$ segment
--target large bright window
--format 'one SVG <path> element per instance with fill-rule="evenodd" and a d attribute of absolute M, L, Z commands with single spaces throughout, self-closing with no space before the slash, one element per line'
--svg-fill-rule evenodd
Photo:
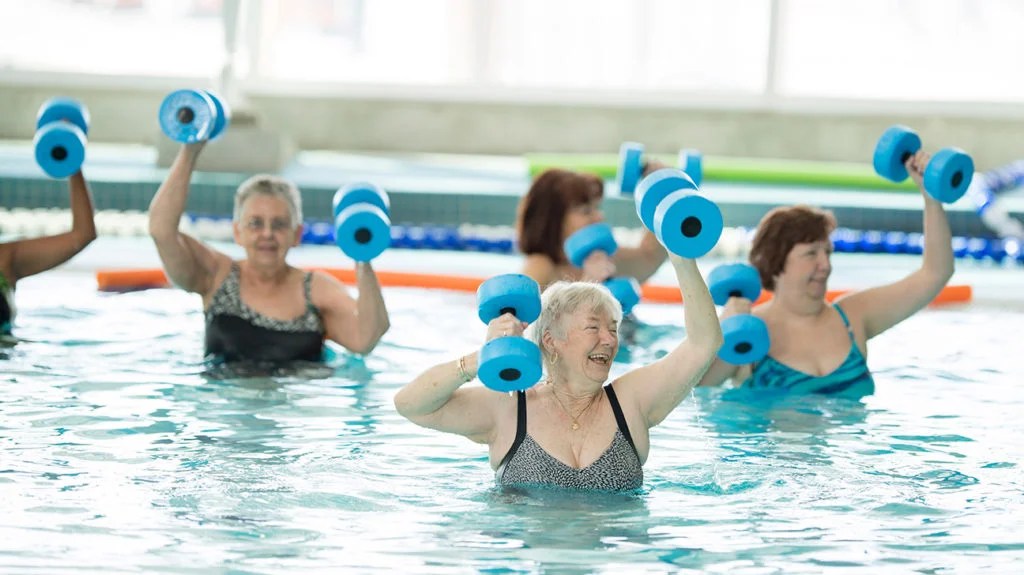
<path fill-rule="evenodd" d="M 426 86 L 457 96 L 531 94 L 563 100 L 583 94 L 587 101 L 672 99 L 689 94 L 701 96 L 738 95 L 752 101 L 791 97 L 872 101 L 1023 102 L 1024 0 L 0 0 L 0 72 L 22 71 L 110 78 L 217 78 L 225 64 L 224 6 L 242 5 L 234 72 L 253 86 L 281 87 L 296 92 L 310 89 L 344 91 L 355 85 L 389 87 L 388 92 Z"/>
<path fill-rule="evenodd" d="M 0 69 L 79 73 L 87 74 L 171 77 L 213 77 L 219 73 L 224 61 L 224 38 L 221 14 L 221 0 L 0 0 Z"/>
<path fill-rule="evenodd" d="M 764 89 L 768 49 L 770 6 L 768 0 L 606 0 L 599 2 L 580 0 L 495 0 L 489 71 L 492 80 L 500 85 L 587 89 L 608 88 L 639 91 L 758 92 Z"/>
<path fill-rule="evenodd" d="M 261 24 L 261 51 L 257 68 L 264 79 L 322 82 L 422 85 L 450 85 L 467 83 L 471 75 L 474 37 L 471 24 L 473 0 L 264 0 Z"/>
<path fill-rule="evenodd" d="M 1024 74 L 1021 69 L 1024 53 L 1024 1 L 1008 0 L 780 0 L 778 91 L 782 95 L 841 98 L 934 101 L 1024 101 Z"/>

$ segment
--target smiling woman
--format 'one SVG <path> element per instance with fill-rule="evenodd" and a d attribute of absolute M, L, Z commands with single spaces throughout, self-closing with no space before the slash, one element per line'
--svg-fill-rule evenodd
<path fill-rule="evenodd" d="M 247 361 L 274 362 L 296 360 L 319 361 L 324 355 L 324 339 L 331 339 L 353 352 L 369 353 L 390 325 L 377 278 L 369 262 L 357 263 L 358 298 L 353 298 L 339 281 L 324 272 L 304 272 L 285 262 L 289 250 L 300 243 L 302 235 L 301 193 L 293 183 L 275 176 L 256 175 L 241 184 L 235 195 L 233 234 L 235 242 L 245 249 L 245 259 L 237 261 L 179 230 L 193 170 L 204 143 L 184 145 L 150 206 L 150 230 L 168 277 L 179 287 L 202 296 L 205 312 L 207 357 L 224 362 Z"/>
<path fill-rule="evenodd" d="M 546 378 L 543 383 L 509 395 L 483 387 L 462 387 L 476 375 L 482 354 L 474 353 L 430 367 L 402 389 L 394 398 L 398 412 L 418 425 L 460 435 L 488 445 L 491 465 L 496 471 L 498 484 L 505 486 L 546 486 L 570 489 L 630 492 L 643 486 L 643 467 L 650 449 L 649 429 L 661 423 L 692 389 L 711 362 L 722 340 L 711 297 L 693 259 L 669 256 L 687 306 L 683 307 L 687 337 L 666 355 L 648 365 L 640 366 L 609 382 L 611 366 L 619 348 L 618 327 L 622 317 L 621 306 L 605 287 L 591 282 L 556 282 L 543 293 L 540 314 L 532 328 L 531 337 L 541 350 Z M 489 321 L 486 340 L 524 334 L 525 324 L 510 312 Z"/>

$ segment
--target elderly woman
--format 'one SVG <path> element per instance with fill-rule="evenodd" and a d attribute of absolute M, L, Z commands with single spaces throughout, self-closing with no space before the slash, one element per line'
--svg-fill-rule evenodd
<path fill-rule="evenodd" d="M 762 361 L 751 365 L 733 365 L 717 360 L 701 381 L 702 385 L 718 385 L 731 378 L 745 387 L 793 392 L 840 393 L 857 396 L 873 393 L 874 382 L 867 364 L 867 341 L 906 319 L 924 307 L 942 290 L 953 274 L 954 264 L 949 223 L 941 203 L 926 193 L 923 186 L 923 171 L 930 158 L 927 153 L 919 152 L 905 161 L 908 172 L 917 184 L 924 199 L 924 249 L 920 268 L 897 282 L 849 294 L 830 304 L 826 301 L 827 283 L 832 270 L 830 233 L 835 229 L 836 221 L 830 212 L 805 206 L 777 208 L 767 213 L 759 223 L 750 254 L 750 262 L 758 270 L 763 288 L 773 292 L 773 298 L 752 310 L 753 315 L 765 321 L 770 337 L 769 353 Z M 726 303 L 722 317 L 751 312 L 751 301 L 734 296 Z"/>
<path fill-rule="evenodd" d="M 603 194 L 603 182 L 597 176 L 559 169 L 549 169 L 539 175 L 519 204 L 516 225 L 519 249 L 525 256 L 522 273 L 534 279 L 544 289 L 554 281 L 569 280 L 603 281 L 615 275 L 632 277 L 642 283 L 652 276 L 665 261 L 666 251 L 651 232 L 645 229 L 641 243 L 635 247 L 620 247 L 611 258 L 603 252 L 597 250 L 584 260 L 582 269 L 571 265 L 563 249 L 564 241 L 575 232 L 586 226 L 605 221 L 600 206 Z M 652 161 L 644 170 L 644 174 L 664 166 Z"/>
<path fill-rule="evenodd" d="M 80 170 L 68 178 L 72 222 L 71 230 L 60 234 L 0 243 L 0 335 L 10 335 L 15 315 L 14 290 L 19 280 L 51 269 L 67 261 L 80 252 L 97 237 L 92 200 L 84 174 Z"/>
<path fill-rule="evenodd" d="M 236 192 L 233 219 L 234 240 L 245 250 L 246 258 L 238 262 L 177 229 L 186 204 L 190 179 L 203 143 L 185 145 L 178 154 L 165 181 L 151 201 L 149 228 L 168 276 L 179 287 L 202 296 L 206 320 L 206 356 L 225 361 L 251 360 L 276 362 L 296 360 L 321 361 L 325 339 L 333 340 L 354 353 L 370 353 L 390 325 L 377 277 L 368 262 L 356 263 L 358 299 L 354 299 L 342 284 L 327 273 L 301 271 L 286 263 L 287 251 L 300 243 L 302 232 L 301 200 L 297 186 L 281 178 L 259 174 L 242 183 Z"/>
<path fill-rule="evenodd" d="M 538 485 L 574 489 L 628 491 L 642 487 L 642 466 L 649 455 L 649 429 L 661 422 L 690 392 L 710 364 L 723 340 L 710 295 L 694 261 L 670 256 L 686 303 L 684 314 L 687 337 L 669 353 L 653 363 L 635 369 L 609 382 L 610 369 L 618 349 L 618 328 L 622 315 L 620 305 L 603 286 L 590 282 L 555 282 L 543 293 L 541 314 L 531 329 L 531 337 L 541 349 L 546 378 L 527 390 L 505 395 L 480 386 L 462 387 L 475 376 L 479 359 L 476 352 L 429 368 L 395 395 L 398 412 L 420 426 L 462 435 L 488 446 L 492 468 L 496 468 L 499 486 Z M 523 334 L 524 324 L 508 313 L 488 323 L 487 341 L 506 334 Z"/>

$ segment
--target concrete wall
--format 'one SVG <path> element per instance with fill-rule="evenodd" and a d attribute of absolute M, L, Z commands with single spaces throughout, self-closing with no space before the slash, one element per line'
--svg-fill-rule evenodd
<path fill-rule="evenodd" d="M 252 107 L 263 129 L 284 134 L 301 149 L 316 149 L 517 155 L 528 152 L 616 152 L 622 140 L 642 141 L 650 152 L 671 153 L 681 147 L 699 148 L 707 155 L 868 162 L 875 141 L 886 126 L 902 122 L 919 130 L 929 151 L 954 144 L 970 152 L 981 170 L 1024 157 L 1024 114 L 1010 106 L 1004 114 L 996 106 L 984 113 L 951 112 L 931 106 L 904 105 L 899 112 L 882 115 L 858 110 L 838 111 L 792 102 L 770 109 L 727 109 L 710 105 L 672 108 L 664 106 L 618 106 L 455 101 L 434 97 L 429 100 L 391 98 L 251 95 Z M 36 108 L 52 94 L 78 97 L 88 105 L 92 116 L 91 141 L 155 145 L 161 140 L 155 113 L 167 88 L 88 88 L 50 85 L 6 84 L 0 83 L 0 139 L 32 139 Z"/>

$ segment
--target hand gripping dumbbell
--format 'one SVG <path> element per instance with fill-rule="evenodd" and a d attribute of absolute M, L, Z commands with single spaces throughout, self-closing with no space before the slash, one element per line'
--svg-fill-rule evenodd
<path fill-rule="evenodd" d="M 540 380 L 542 374 L 541 351 L 535 343 L 520 336 L 502 336 L 486 342 L 479 352 L 478 377 L 484 385 L 496 391 L 504 392 L 528 389 Z M 520 321 L 531 323 L 539 317 L 541 309 L 540 286 L 530 277 L 520 274 L 503 274 L 491 278 L 482 283 L 478 289 L 478 316 L 486 324 L 506 313 L 511 313 Z"/>
<path fill-rule="evenodd" d="M 339 189 L 335 194 L 332 201 L 335 227 L 335 242 L 343 252 L 357 262 L 370 261 L 382 253 L 391 243 L 390 201 L 387 193 L 377 185 L 365 182 L 359 182 L 347 185 Z"/>
<path fill-rule="evenodd" d="M 923 182 L 926 192 L 938 201 L 945 203 L 953 203 L 965 194 L 974 174 L 974 164 L 972 158 L 963 150 L 953 147 L 948 147 L 940 150 L 932 156 L 924 171 Z M 921 138 L 912 129 L 901 125 L 896 125 L 887 129 L 878 140 L 873 157 L 874 169 L 879 175 L 896 183 L 903 181 L 909 176 L 904 162 L 922 148 Z"/>
<path fill-rule="evenodd" d="M 620 147 L 619 160 L 616 175 L 616 188 L 623 194 L 632 194 L 642 177 L 644 169 L 644 145 L 634 142 L 624 142 Z M 678 166 L 693 180 L 695 185 L 699 186 L 702 180 L 702 156 L 699 151 L 692 149 L 681 149 L 678 156 Z"/>
<path fill-rule="evenodd" d="M 634 198 L 638 215 L 643 223 L 669 251 L 681 257 L 692 258 L 703 256 L 715 246 L 723 231 L 723 219 L 720 209 L 714 202 L 698 194 L 698 189 L 691 178 L 680 169 L 666 168 L 651 173 L 638 184 Z"/>
<path fill-rule="evenodd" d="M 617 245 L 610 227 L 604 223 L 595 223 L 580 229 L 565 240 L 563 248 L 570 262 L 575 266 L 581 268 L 585 260 L 595 251 L 603 251 L 610 257 L 617 251 Z M 639 283 L 633 277 L 614 277 L 608 279 L 603 283 L 621 305 L 623 314 L 628 314 L 640 300 L 641 294 Z"/>
<path fill-rule="evenodd" d="M 33 143 L 36 162 L 48 176 L 55 178 L 65 178 L 79 171 L 84 161 L 89 121 L 89 113 L 86 107 L 78 101 L 69 98 L 57 97 L 49 100 L 42 105 L 37 115 L 37 129 Z"/>
<path fill-rule="evenodd" d="M 729 317 L 721 321 L 724 343 L 717 354 L 722 360 L 735 365 L 742 365 L 759 361 L 767 355 L 770 345 L 768 330 L 764 320 L 749 314 L 742 314 Z M 731 297 L 743 297 L 753 302 L 757 300 L 761 291 L 760 279 L 757 270 L 748 264 L 737 263 L 718 266 L 708 276 L 708 287 L 715 305 L 724 306 Z"/>
<path fill-rule="evenodd" d="M 186 144 L 215 139 L 221 135 L 227 127 L 230 120 L 230 111 L 225 102 L 212 91 L 184 89 L 175 91 L 166 96 L 161 105 L 158 116 L 162 131 L 172 140 Z"/>

